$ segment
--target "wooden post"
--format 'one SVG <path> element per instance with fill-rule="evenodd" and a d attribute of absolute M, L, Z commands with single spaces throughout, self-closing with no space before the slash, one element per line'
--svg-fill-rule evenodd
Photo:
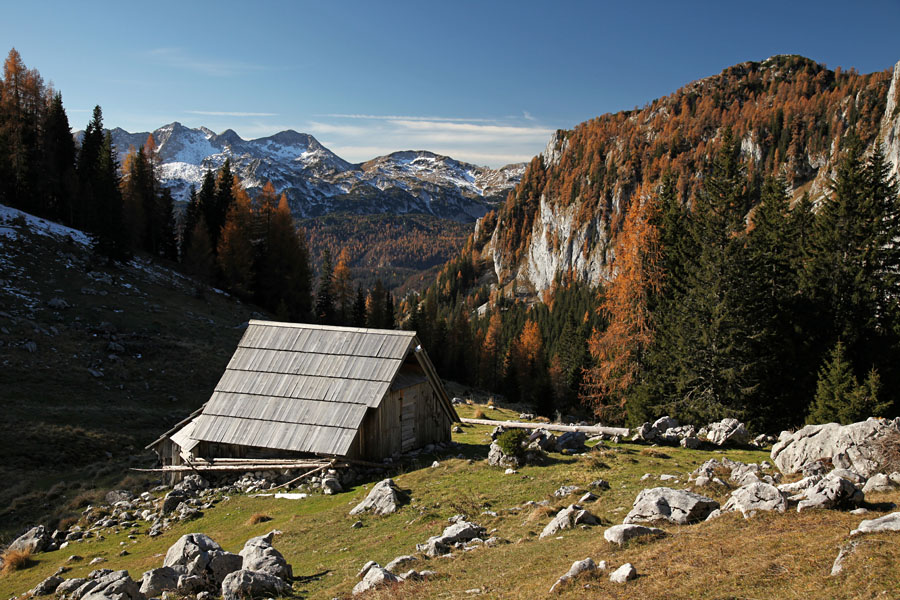
<path fill-rule="evenodd" d="M 618 435 L 624 437 L 629 436 L 629 428 L 623 428 L 600 426 L 575 426 L 555 424 L 534 423 L 530 423 L 510 421 L 497 421 L 486 419 L 482 419 L 460 418 L 461 422 L 469 424 L 500 426 L 507 428 L 538 429 L 545 429 L 550 431 L 573 432 L 579 432 L 592 435 Z"/>

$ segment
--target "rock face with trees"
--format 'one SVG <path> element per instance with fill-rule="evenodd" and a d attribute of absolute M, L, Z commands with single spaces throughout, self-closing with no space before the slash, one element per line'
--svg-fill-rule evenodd
<path fill-rule="evenodd" d="M 775 431 L 809 422 L 849 422 L 897 411 L 899 368 L 892 358 L 900 348 L 896 273 L 900 272 L 897 173 L 896 99 L 900 84 L 900 68 L 868 75 L 828 69 L 800 56 L 778 56 L 759 63 L 744 63 L 688 86 L 639 110 L 606 115 L 556 134 L 544 154 L 532 160 L 520 183 L 498 210 L 483 217 L 465 248 L 423 295 L 403 304 L 401 310 L 430 346 L 442 349 L 435 358 L 450 377 L 485 386 L 514 400 L 532 402 L 544 416 L 582 404 L 606 422 L 637 425 L 666 413 L 689 423 L 738 418 L 752 431 Z M 530 368 L 523 375 L 520 356 L 528 356 Z M 474 358 L 461 364 L 455 356 Z"/>

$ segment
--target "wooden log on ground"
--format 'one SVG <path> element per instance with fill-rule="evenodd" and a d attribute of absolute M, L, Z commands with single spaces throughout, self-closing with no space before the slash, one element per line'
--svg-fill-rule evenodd
<path fill-rule="evenodd" d="M 624 437 L 629 436 L 629 428 L 623 428 L 600 426 L 585 426 L 520 422 L 512 421 L 499 421 L 484 419 L 461 418 L 461 423 L 470 424 L 500 426 L 507 428 L 538 429 L 545 429 L 550 431 L 571 432 L 577 432 L 584 433 L 588 435 L 618 435 Z"/>
<path fill-rule="evenodd" d="M 285 483 L 279 485 L 272 489 L 276 490 L 281 488 L 286 487 L 298 481 L 314 474 L 328 467 L 333 466 L 333 461 L 332 463 L 323 465 L 307 472 Z"/>

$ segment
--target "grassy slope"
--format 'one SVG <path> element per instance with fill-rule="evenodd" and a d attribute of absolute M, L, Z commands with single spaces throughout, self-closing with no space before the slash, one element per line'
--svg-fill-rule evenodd
<path fill-rule="evenodd" d="M 198 297 L 192 284 L 169 270 L 141 263 L 109 268 L 101 262 L 92 263 L 88 248 L 63 238 L 38 235 L 34 229 L 8 223 L 16 232 L 16 238 L 0 237 L 0 385 L 4 411 L 0 424 L 0 523 L 0 544 L 27 523 L 72 513 L 96 496 L 95 487 L 112 486 L 127 476 L 128 465 L 153 463 L 154 457 L 142 448 L 207 399 L 243 331 L 236 327 L 250 318 L 252 308 L 211 290 Z M 54 298 L 62 298 L 72 307 L 55 311 L 47 303 Z M 110 340 L 124 347 L 124 351 L 110 352 Z M 27 351 L 28 341 L 36 343 L 36 352 Z M 102 371 L 103 377 L 94 377 L 88 369 Z"/>
<path fill-rule="evenodd" d="M 411 491 L 412 503 L 390 517 L 363 516 L 364 528 L 352 530 L 349 509 L 364 497 L 366 485 L 335 496 L 318 495 L 299 501 L 234 496 L 208 511 L 200 520 L 183 524 L 155 539 L 140 535 L 134 543 L 122 534 L 37 556 L 36 565 L 0 580 L 0 598 L 23 592 L 54 571 L 72 552 L 86 557 L 67 577 L 89 573 L 87 561 L 98 555 L 108 559 L 103 567 L 128 569 L 133 576 L 161 564 L 164 552 L 181 534 L 202 530 L 229 550 L 238 551 L 246 539 L 274 528 L 285 532 L 275 540 L 299 577 L 307 578 L 295 584 L 295 592 L 311 598 L 349 597 L 357 570 L 369 559 L 385 564 L 398 555 L 414 553 L 415 544 L 441 532 L 448 517 L 461 512 L 512 543 L 494 548 L 483 548 L 448 559 L 433 559 L 410 566 L 435 570 L 440 576 L 428 582 L 405 584 L 370 595 L 379 598 L 466 598 L 466 590 L 481 588 L 484 597 L 521 599 L 546 597 L 551 584 L 575 561 L 589 556 L 609 563 L 612 568 L 631 561 L 642 576 L 624 586 L 610 583 L 605 577 L 585 577 L 563 589 L 559 597 L 660 598 L 845 598 L 891 597 L 900 587 L 895 536 L 883 534 L 866 537 L 862 546 L 851 556 L 841 577 L 828 577 L 832 562 L 848 533 L 863 518 L 834 510 L 759 516 L 748 521 L 732 513 L 710 523 L 663 527 L 670 535 L 662 539 L 613 547 L 602 538 L 602 531 L 611 524 L 620 523 L 640 489 L 660 484 L 639 479 L 644 474 L 676 473 L 685 482 L 687 473 L 709 458 L 723 456 L 722 451 L 664 448 L 655 456 L 627 443 L 577 458 L 553 454 L 548 465 L 524 467 L 514 476 L 486 465 L 488 426 L 471 426 L 455 437 L 466 455 L 474 460 L 440 457 L 441 467 L 428 467 L 435 456 L 420 457 L 419 465 L 408 465 L 394 478 L 400 487 Z M 510 512 L 528 500 L 551 500 L 555 511 L 577 498 L 555 499 L 552 494 L 561 484 L 585 485 L 601 476 L 612 484 L 589 509 L 604 521 L 601 527 L 563 531 L 561 536 L 540 541 L 537 536 L 552 516 L 548 510 Z M 724 455 L 744 462 L 767 459 L 765 451 L 729 450 Z M 273 521 L 249 526 L 249 516 L 259 512 L 273 516 Z M 900 502 L 900 493 L 877 495 L 875 500 Z M 706 491 L 722 501 L 728 496 L 725 489 Z M 488 413 L 502 419 L 516 414 L 500 409 Z M 479 514 L 486 509 L 498 512 L 497 518 Z M 131 554 L 118 557 L 123 541 Z M 463 406 L 461 414 L 468 417 L 473 409 Z"/>

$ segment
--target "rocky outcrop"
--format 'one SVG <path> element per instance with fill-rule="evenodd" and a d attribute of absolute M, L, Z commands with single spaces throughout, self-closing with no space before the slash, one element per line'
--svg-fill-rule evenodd
<path fill-rule="evenodd" d="M 353 596 L 361 594 L 386 584 L 400 581 L 395 575 L 388 570 L 376 565 L 368 569 L 360 582 L 355 585 L 352 591 Z"/>
<path fill-rule="evenodd" d="M 625 516 L 624 523 L 667 521 L 676 524 L 686 524 L 704 520 L 714 510 L 719 509 L 719 503 L 712 499 L 693 492 L 662 487 L 641 490 L 635 501 L 632 510 Z"/>
<path fill-rule="evenodd" d="M 900 61 L 894 67 L 883 118 L 881 131 L 882 147 L 890 167 L 890 173 L 896 180 L 900 179 L 900 109 L 897 108 L 900 104 Z"/>
<path fill-rule="evenodd" d="M 265 535 L 252 538 L 246 542 L 239 554 L 242 559 L 239 568 L 247 570 L 266 573 L 290 582 L 293 577 L 292 569 L 280 552 L 272 546 L 274 531 Z"/>
<path fill-rule="evenodd" d="M 16 539 L 8 546 L 8 550 L 27 552 L 34 554 L 50 549 L 54 543 L 53 539 L 43 526 L 39 525 L 31 529 Z"/>
<path fill-rule="evenodd" d="M 179 590 L 186 585 L 202 589 L 215 590 L 219 588 L 227 575 L 242 568 L 242 557 L 225 551 L 216 542 L 204 534 L 200 533 L 185 534 L 170 547 L 165 556 L 163 566 L 172 568 L 179 576 Z"/>
<path fill-rule="evenodd" d="M 143 575 L 140 590 L 146 597 L 160 597 L 163 591 L 176 591 L 179 575 L 172 567 L 164 567 L 148 570 Z"/>
<path fill-rule="evenodd" d="M 798 512 L 812 508 L 842 508 L 856 506 L 864 500 L 864 493 L 858 489 L 854 483 L 848 479 L 838 476 L 828 475 L 805 491 L 805 498 L 799 501 L 797 508 Z"/>
<path fill-rule="evenodd" d="M 273 598 L 282 597 L 290 594 L 290 585 L 280 578 L 266 573 L 242 569 L 231 573 L 224 579 L 221 585 L 221 593 L 224 600 L 244 600 L 248 598 Z"/>
<path fill-rule="evenodd" d="M 863 520 L 850 535 L 855 536 L 867 533 L 871 533 L 889 531 L 900 531 L 900 512 L 895 512 L 879 518 L 868 520 Z"/>
<path fill-rule="evenodd" d="M 718 446 L 729 445 L 745 445 L 750 441 L 750 436 L 744 424 L 733 418 L 725 418 L 718 422 L 710 423 L 706 428 L 707 431 L 706 436 L 708 441 Z"/>
<path fill-rule="evenodd" d="M 417 544 L 416 549 L 430 557 L 434 557 L 448 554 L 453 546 L 457 545 L 477 539 L 482 539 L 486 534 L 486 530 L 482 527 L 474 523 L 469 522 L 463 519 L 456 520 L 456 522 L 445 528 L 441 535 L 431 537 L 423 544 Z"/>
<path fill-rule="evenodd" d="M 556 516 L 545 527 L 539 537 L 542 539 L 555 534 L 564 529 L 574 528 L 579 525 L 597 525 L 600 523 L 593 514 L 576 504 L 572 504 L 558 512 Z"/>
<path fill-rule="evenodd" d="M 118 571 L 107 571 L 95 579 L 92 580 L 94 584 L 86 594 L 80 596 L 80 600 L 144 600 L 144 596 L 140 591 L 138 584 L 132 580 L 127 571 L 122 570 Z"/>
<path fill-rule="evenodd" d="M 543 290 L 551 286 L 557 273 L 572 272 L 576 279 L 590 282 L 595 285 L 609 277 L 606 253 L 608 230 L 599 215 L 585 223 L 578 223 L 578 206 L 574 204 L 567 207 L 548 201 L 546 196 L 542 194 L 532 229 L 528 246 L 522 260 L 517 265 L 501 246 L 499 233 L 504 226 L 501 222 L 495 229 L 489 247 L 498 280 L 503 284 L 515 279 L 517 287 L 528 291 Z"/>
<path fill-rule="evenodd" d="M 364 500 L 350 511 L 349 515 L 357 515 L 364 512 L 370 512 L 376 515 L 386 515 L 396 512 L 400 507 L 403 501 L 402 494 L 392 479 L 385 479 L 375 485 Z"/>
<path fill-rule="evenodd" d="M 771 453 L 772 459 L 783 473 L 794 473 L 800 471 L 803 466 L 820 459 L 830 459 L 834 467 L 849 469 L 867 478 L 883 470 L 881 451 L 879 445 L 882 440 L 893 438 L 900 440 L 900 419 L 888 420 L 872 418 L 865 421 L 846 425 L 834 423 L 818 425 L 808 425 L 793 433 L 783 432 L 778 443 L 773 446 Z"/>
<path fill-rule="evenodd" d="M 47 578 L 40 583 L 28 592 L 31 596 L 42 596 L 52 594 L 56 591 L 60 584 L 63 583 L 64 579 L 55 575 Z"/>
<path fill-rule="evenodd" d="M 787 510 L 787 499 L 781 491 L 770 483 L 756 482 L 741 487 L 733 491 L 730 498 L 722 508 L 722 512 L 740 511 L 745 518 L 753 517 L 758 511 L 775 511 L 783 513 Z"/>

